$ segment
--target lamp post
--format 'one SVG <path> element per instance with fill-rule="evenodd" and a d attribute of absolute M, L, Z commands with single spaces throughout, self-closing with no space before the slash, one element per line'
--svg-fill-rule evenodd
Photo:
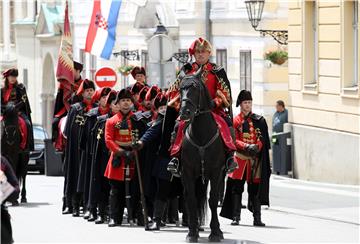
<path fill-rule="evenodd" d="M 263 29 L 258 30 L 257 28 L 261 20 L 264 6 L 265 2 L 265 0 L 247 0 L 245 1 L 248 17 L 254 30 L 259 31 L 262 36 L 270 35 L 271 36 L 280 44 L 285 45 L 287 45 L 288 41 L 288 31 L 286 30 L 261 30 Z"/>

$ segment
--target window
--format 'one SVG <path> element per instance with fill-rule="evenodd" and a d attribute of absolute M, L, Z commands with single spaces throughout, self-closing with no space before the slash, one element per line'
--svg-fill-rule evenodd
<path fill-rule="evenodd" d="M 26 89 L 28 89 L 28 69 L 24 68 L 26 69 L 23 69 L 23 83 Z"/>
<path fill-rule="evenodd" d="M 212 1 L 211 4 L 211 8 L 214 10 L 222 10 L 222 11 L 226 10 L 228 6 L 228 2 L 226 1 Z"/>
<path fill-rule="evenodd" d="M 353 25 L 352 23 L 353 29 L 353 33 L 354 53 L 353 58 L 354 62 L 353 69 L 354 69 L 352 83 L 352 87 L 357 86 L 358 86 L 359 81 L 359 33 L 358 29 L 359 19 L 359 6 L 358 1 L 354 1 L 353 4 Z"/>
<path fill-rule="evenodd" d="M 304 19 L 303 38 L 304 36 L 303 45 L 303 79 L 304 89 L 308 91 L 317 91 L 318 75 L 318 7 L 316 1 L 304 1 Z"/>
<path fill-rule="evenodd" d="M 192 11 L 194 8 L 194 2 L 196 1 L 188 0 L 176 0 L 175 7 L 176 12 L 185 12 Z"/>
<path fill-rule="evenodd" d="M 15 2 L 12 0 L 10 2 L 10 42 L 11 44 L 15 44 L 15 31 L 14 29 L 13 22 L 15 22 Z"/>
<path fill-rule="evenodd" d="M 0 27 L 0 44 L 3 44 L 4 40 L 3 39 L 3 1 L 0 1 L 0 24 L 1 22 Z"/>
<path fill-rule="evenodd" d="M 147 69 L 148 57 L 148 51 L 146 50 L 142 50 L 141 53 L 141 66 L 145 68 L 145 70 Z"/>
<path fill-rule="evenodd" d="M 249 91 L 251 91 L 252 80 L 251 73 L 252 72 L 251 65 L 251 50 L 241 50 L 240 53 L 240 90 L 244 90 L 245 89 Z"/>
<path fill-rule="evenodd" d="M 221 65 L 226 71 L 227 69 L 227 50 L 225 49 L 217 49 L 216 52 L 216 63 L 217 65 Z"/>
<path fill-rule="evenodd" d="M 358 1 L 344 1 L 343 5 L 343 9 L 342 34 L 343 41 L 342 54 L 342 79 L 343 91 L 352 95 L 357 95 L 350 92 L 358 93 L 359 81 L 359 32 L 358 28 L 359 16 L 359 6 Z"/>

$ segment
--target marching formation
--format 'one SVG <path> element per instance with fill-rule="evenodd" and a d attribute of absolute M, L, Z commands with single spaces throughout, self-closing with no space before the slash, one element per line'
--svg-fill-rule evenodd
<path fill-rule="evenodd" d="M 125 215 L 128 224 L 142 226 L 147 230 L 158 230 L 167 223 L 174 223 L 189 227 L 188 242 L 196 242 L 204 222 L 204 209 L 207 193 L 207 185 L 211 185 L 209 205 L 212 212 L 210 241 L 220 241 L 223 237 L 216 211 L 219 201 L 223 203 L 220 215 L 232 220 L 231 225 L 238 225 L 242 206 L 241 201 L 245 182 L 247 182 L 249 196 L 248 209 L 253 212 L 255 226 L 265 226 L 261 219 L 261 205 L 269 205 L 269 182 L 270 174 L 269 151 L 270 145 L 266 122 L 262 116 L 252 113 L 252 97 L 250 92 L 242 90 L 237 99 L 236 106 L 240 106 L 241 112 L 233 118 L 230 82 L 223 68 L 209 61 L 212 46 L 206 39 L 198 38 L 190 45 L 189 52 L 195 62 L 185 64 L 181 69 L 175 82 L 169 88 L 150 87 L 146 81 L 146 73 L 144 67 L 135 67 L 131 73 L 136 82 L 132 86 L 116 91 L 108 87 L 96 90 L 95 82 L 81 77 L 82 64 L 74 62 L 74 82 L 67 87 L 60 83 L 55 103 L 52 133 L 52 138 L 56 150 L 63 152 L 64 185 L 62 214 L 70 214 L 75 217 L 81 216 L 88 221 L 98 224 L 106 223 L 110 227 L 123 225 Z M 2 114 L 11 99 L 16 104 L 26 97 L 22 93 L 26 89 L 10 77 L 18 77 L 14 69 L 3 73 L 6 85 L 1 90 Z M 30 108 L 26 100 L 19 110 L 19 121 L 26 126 L 31 127 Z M 225 197 L 223 202 L 224 182 L 227 177 Z M 182 212 L 182 221 L 179 221 L 178 212 Z"/>

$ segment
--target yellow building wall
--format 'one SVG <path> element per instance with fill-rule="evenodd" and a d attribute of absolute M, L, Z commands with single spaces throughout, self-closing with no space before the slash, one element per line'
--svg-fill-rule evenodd
<path fill-rule="evenodd" d="M 304 13 L 303 9 L 304 5 L 303 1 L 293 2 L 289 4 L 289 43 L 288 47 L 289 51 L 289 120 L 291 123 L 304 125 L 315 126 L 323 128 L 360 134 L 359 121 L 360 123 L 360 101 L 358 96 L 349 97 L 343 96 L 342 87 L 342 51 L 343 45 L 342 38 L 342 19 L 344 14 L 342 8 L 341 1 L 324 1 L 318 2 L 318 72 L 317 88 L 315 93 L 308 93 L 304 87 L 303 80 L 304 71 L 302 67 L 304 55 L 307 50 L 303 50 L 304 26 Z"/>

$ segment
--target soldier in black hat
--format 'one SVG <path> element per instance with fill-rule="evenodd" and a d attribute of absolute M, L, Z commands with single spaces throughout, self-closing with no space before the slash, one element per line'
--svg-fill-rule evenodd
<path fill-rule="evenodd" d="M 111 107 L 106 103 L 107 96 L 112 89 L 108 87 L 104 87 L 97 90 L 92 98 L 93 102 L 99 103 L 97 107 L 93 108 L 85 114 L 85 123 L 83 127 L 83 131 L 81 134 L 80 143 L 81 155 L 79 177 L 77 187 L 77 193 L 83 193 L 83 202 L 85 209 L 84 219 L 88 219 L 90 221 L 95 221 L 97 215 L 96 208 L 89 208 L 88 205 L 90 178 L 91 164 L 92 158 L 91 151 L 93 142 L 91 133 L 97 119 L 97 117 L 108 113 Z"/>
<path fill-rule="evenodd" d="M 77 188 L 81 155 L 80 152 L 80 140 L 85 123 L 85 114 L 93 108 L 97 106 L 97 104 L 93 102 L 93 97 L 95 90 L 95 85 L 93 81 L 85 79 L 81 84 L 76 94 L 77 96 L 82 97 L 83 101 L 73 104 L 71 107 L 67 118 L 64 132 L 64 136 L 67 138 L 67 142 L 65 150 L 64 168 L 65 180 L 65 189 L 66 207 L 63 212 L 63 214 L 67 214 L 72 213 L 75 218 L 80 215 L 80 206 L 81 194 L 77 193 Z"/>
<path fill-rule="evenodd" d="M 248 199 L 248 209 L 253 212 L 254 222 L 254 226 L 266 226 L 261 220 L 261 205 L 269 205 L 269 181 L 271 172 L 269 156 L 270 143 L 267 124 L 264 117 L 256 114 L 252 112 L 252 97 L 250 91 L 242 90 L 239 95 L 237 101 L 236 106 L 240 106 L 241 112 L 233 119 L 236 138 L 236 149 L 235 158 L 239 167 L 234 172 L 229 174 L 224 201 L 220 216 L 231 219 L 232 221 L 231 225 L 239 225 L 241 209 L 242 194 L 244 190 L 245 181 L 247 181 L 249 198 Z"/>
<path fill-rule="evenodd" d="M 171 139 L 163 136 L 163 124 L 167 103 L 167 97 L 160 93 L 158 93 L 154 100 L 154 105 L 157 111 L 157 118 L 152 125 L 140 139 L 137 144 L 139 148 L 145 147 L 149 153 L 147 157 L 146 165 L 147 164 L 153 165 L 152 174 L 156 179 L 156 192 L 154 204 L 154 223 L 149 228 L 149 230 L 159 230 L 161 225 L 161 221 L 166 209 L 166 204 L 168 200 L 180 195 L 181 184 L 180 179 L 176 177 L 172 177 L 171 173 L 167 169 L 167 165 L 171 158 L 168 150 L 169 146 L 164 146 L 170 144 L 170 142 L 165 140 Z M 159 146 L 163 144 L 163 148 Z M 160 147 L 164 150 L 159 150 Z"/>
<path fill-rule="evenodd" d="M 146 129 L 146 124 L 132 112 L 133 101 L 131 92 L 127 89 L 122 89 L 118 94 L 115 103 L 119 105 L 119 112 L 105 122 L 105 142 L 107 147 L 111 153 L 104 175 L 109 181 L 111 187 L 109 200 L 110 204 L 110 216 L 109 227 L 119 226 L 122 222 L 124 209 L 126 203 L 125 198 L 126 185 L 125 179 L 128 177 L 125 171 L 130 169 L 130 173 L 128 181 L 133 192 L 136 186 L 135 165 L 134 155 L 132 149 L 132 145 L 134 141 L 133 134 L 136 131 L 140 138 Z M 127 204 L 127 208 L 131 208 L 131 204 Z M 128 213 L 132 214 L 132 210 L 128 209 Z M 133 199 L 132 200 L 137 201 L 137 199 Z"/>
<path fill-rule="evenodd" d="M 98 215 L 95 224 L 101 224 L 106 222 L 108 213 L 107 214 L 107 209 L 109 202 L 109 198 L 110 186 L 107 178 L 104 177 L 104 173 L 108 163 L 110 154 L 105 144 L 105 124 L 107 120 L 119 112 L 119 106 L 115 102 L 117 92 L 113 90 L 107 95 L 106 104 L 111 107 L 107 114 L 102 115 L 97 117 L 97 120 L 92 130 L 92 156 L 90 181 L 89 204 L 89 209 L 98 209 Z"/>

